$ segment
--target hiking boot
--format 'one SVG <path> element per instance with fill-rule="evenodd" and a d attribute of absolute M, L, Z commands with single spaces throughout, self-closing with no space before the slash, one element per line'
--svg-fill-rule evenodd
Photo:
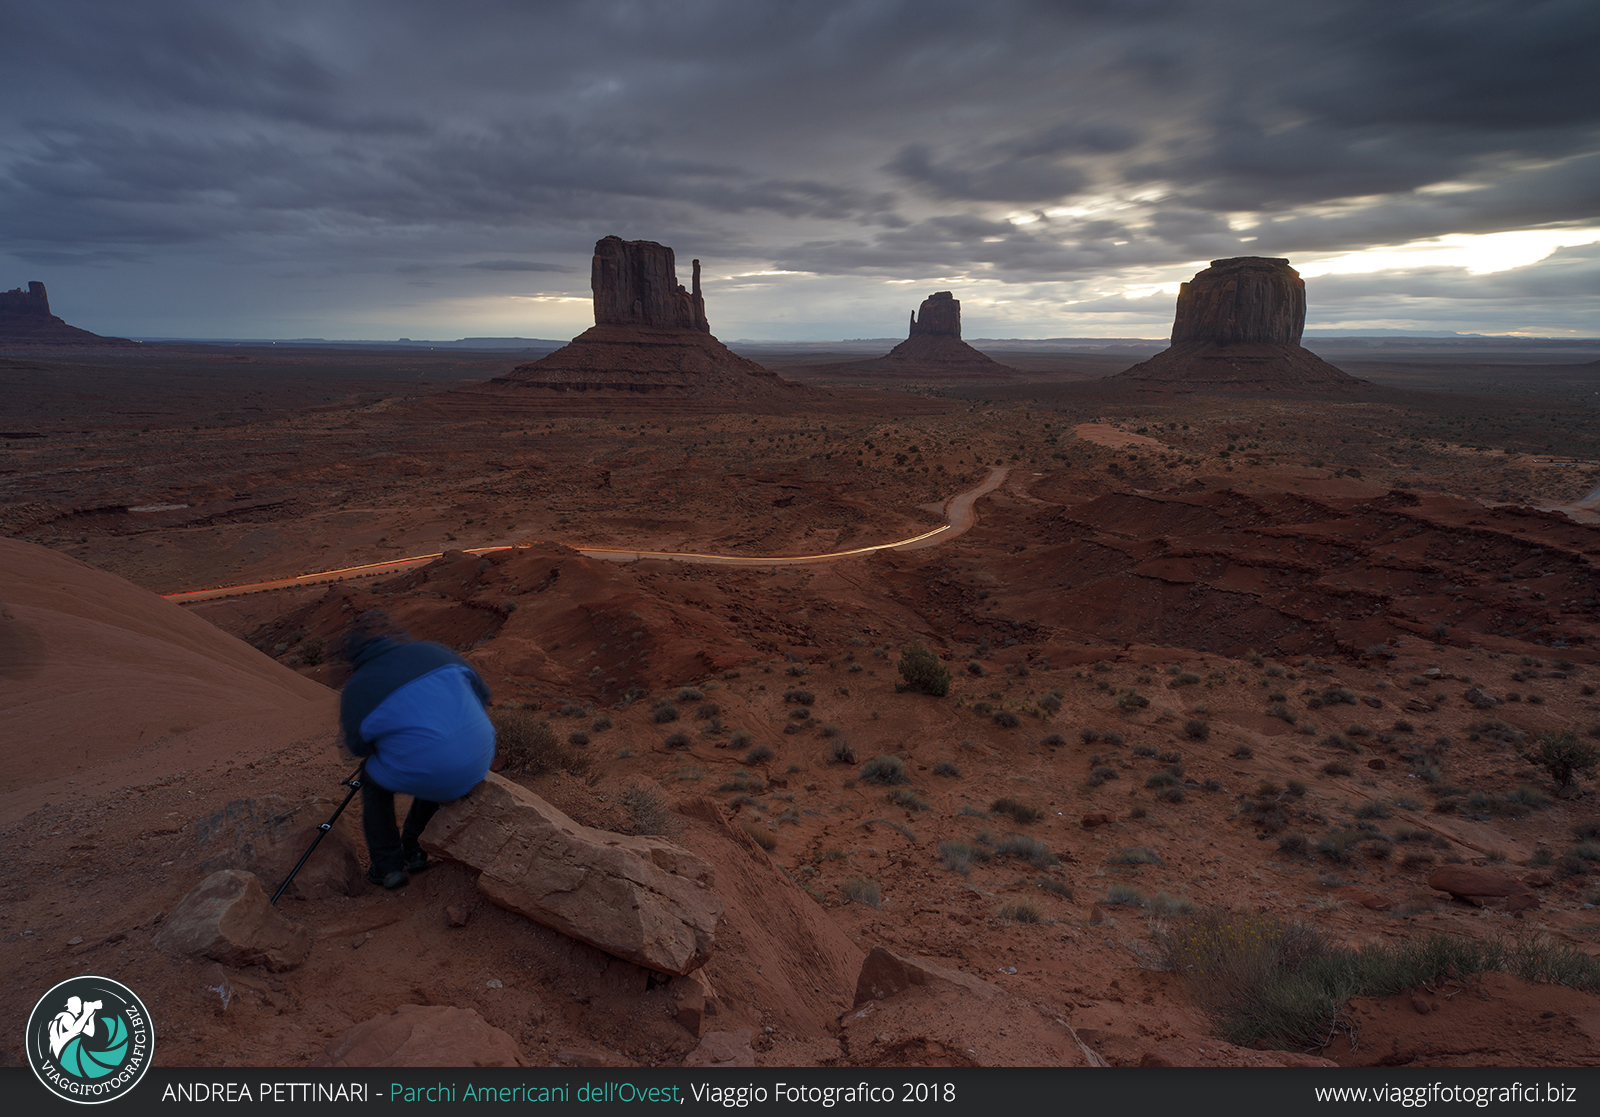
<path fill-rule="evenodd" d="M 415 874 L 426 871 L 433 864 L 429 859 L 428 854 L 419 848 L 407 854 L 405 868 L 408 873 Z"/>
<path fill-rule="evenodd" d="M 375 867 L 370 867 L 367 872 L 367 880 L 371 883 L 392 891 L 404 887 L 408 882 L 408 875 L 404 870 L 396 869 L 381 874 Z"/>

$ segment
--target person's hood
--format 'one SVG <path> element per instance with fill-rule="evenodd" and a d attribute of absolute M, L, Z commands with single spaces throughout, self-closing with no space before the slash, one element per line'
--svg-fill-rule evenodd
<path fill-rule="evenodd" d="M 401 642 L 390 636 L 353 636 L 348 651 L 349 660 L 356 670 L 401 646 Z"/>

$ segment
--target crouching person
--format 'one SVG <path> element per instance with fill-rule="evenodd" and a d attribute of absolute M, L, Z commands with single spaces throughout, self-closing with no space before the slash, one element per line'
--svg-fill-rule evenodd
<path fill-rule="evenodd" d="M 362 794 L 364 831 L 371 861 L 367 880 L 391 890 L 405 886 L 409 874 L 423 871 L 430 865 L 418 839 L 441 803 L 460 798 L 483 780 L 494 758 L 495 732 L 486 714 L 491 692 L 473 666 L 437 642 L 415 642 L 380 609 L 361 614 L 345 638 L 343 652 L 355 670 L 341 692 L 341 724 L 347 749 L 365 762 Z M 397 792 L 414 796 L 402 830 L 397 828 L 394 797 Z"/>

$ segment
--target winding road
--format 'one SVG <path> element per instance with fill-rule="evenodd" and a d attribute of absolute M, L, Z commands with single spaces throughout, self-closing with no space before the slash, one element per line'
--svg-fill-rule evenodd
<path fill-rule="evenodd" d="M 587 557 L 618 562 L 652 559 L 726 566 L 767 567 L 821 563 L 888 550 L 913 550 L 939 545 L 966 532 L 977 522 L 976 501 L 1002 485 L 1010 470 L 1005 467 L 993 467 L 982 484 L 952 497 L 945 505 L 946 524 L 906 539 L 830 553 L 790 556 L 754 556 L 574 546 L 574 550 Z M 263 591 L 313 585 L 322 583 L 397 572 L 427 564 L 442 556 L 441 552 L 254 583 L 181 592 L 163 595 L 168 601 L 193 602 Z M 513 550 L 525 543 L 499 546 L 463 549 L 468 553 L 480 555 Z"/>

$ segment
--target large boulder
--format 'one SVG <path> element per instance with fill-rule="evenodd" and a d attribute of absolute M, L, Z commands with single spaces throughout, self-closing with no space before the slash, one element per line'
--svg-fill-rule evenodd
<path fill-rule="evenodd" d="M 1536 909 L 1541 905 L 1537 893 L 1526 883 L 1496 870 L 1468 865 L 1445 865 L 1433 870 L 1428 879 L 1430 888 L 1449 893 L 1455 898 L 1483 907 L 1504 902 L 1507 912 Z"/>
<path fill-rule="evenodd" d="M 330 1044 L 310 1065 L 320 1067 L 500 1067 L 527 1066 L 512 1036 L 488 1024 L 475 1010 L 448 1006 L 427 1006 L 404 1004 L 391 1014 L 375 1017 L 356 1025 Z"/>
<path fill-rule="evenodd" d="M 235 968 L 261 964 L 276 973 L 300 966 L 309 955 L 310 939 L 305 928 L 284 918 L 272 905 L 255 875 L 234 868 L 215 871 L 185 896 L 165 919 L 153 942 L 157 947 L 178 953 L 202 955 Z"/>
<path fill-rule="evenodd" d="M 202 859 L 200 869 L 210 872 L 226 868 L 239 869 L 255 874 L 267 888 L 276 889 L 317 839 L 320 826 L 333 815 L 339 804 L 319 797 L 296 802 L 276 796 L 230 801 L 222 810 L 194 823 L 193 835 Z M 323 899 L 335 895 L 354 896 L 364 889 L 364 872 L 356 853 L 360 839 L 346 811 L 316 845 L 314 853 L 297 872 L 285 895 L 296 899 Z"/>
<path fill-rule="evenodd" d="M 710 956 L 722 905 L 712 891 L 713 867 L 702 858 L 662 838 L 623 835 L 582 826 L 531 791 L 492 772 L 470 795 L 441 807 L 420 839 L 425 851 L 481 869 L 478 888 L 496 904 L 620 958 L 667 974 L 684 975 L 703 965 Z"/>

